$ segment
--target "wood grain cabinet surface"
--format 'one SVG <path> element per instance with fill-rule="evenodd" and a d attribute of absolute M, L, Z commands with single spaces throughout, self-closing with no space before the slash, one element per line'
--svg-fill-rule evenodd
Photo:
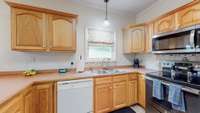
<path fill-rule="evenodd" d="M 145 48 L 145 26 L 143 25 L 139 25 L 141 26 L 133 26 L 124 30 L 124 53 L 139 53 L 144 52 Z"/>
<path fill-rule="evenodd" d="M 145 108 L 146 106 L 146 91 L 145 80 L 144 75 L 140 75 L 139 78 L 138 83 L 139 81 L 139 85 L 138 88 L 139 86 L 138 93 L 138 103 Z"/>
<path fill-rule="evenodd" d="M 128 90 L 128 86 L 127 88 L 128 84 L 127 86 L 128 80 L 128 76 L 126 75 L 121 75 L 123 76 L 119 76 L 118 78 L 113 77 L 114 81 L 113 79 L 114 83 L 113 81 L 113 109 L 119 109 L 125 107 L 126 107 L 128 102 L 127 103 Z"/>
<path fill-rule="evenodd" d="M 36 107 L 36 112 L 39 113 L 53 113 L 54 108 L 53 105 L 54 105 L 53 102 L 54 99 L 53 94 L 53 84 L 51 83 L 47 84 L 40 84 L 35 86 L 35 91 Z"/>
<path fill-rule="evenodd" d="M 32 6 L 24 5 L 16 3 L 8 2 L 8 3 L 11 7 L 11 15 L 12 15 L 11 19 L 12 25 L 11 23 L 12 41 L 12 50 L 21 51 L 70 51 L 75 51 L 76 49 L 76 29 L 77 15 L 66 13 L 56 11 L 47 9 L 34 7 Z"/>
<path fill-rule="evenodd" d="M 197 24 L 199 24 L 200 22 L 200 4 L 199 2 L 194 5 L 192 5 L 188 7 L 186 7 L 176 13 L 177 19 L 177 26 L 178 28 L 182 28 L 190 26 Z"/>
<path fill-rule="evenodd" d="M 35 109 L 35 100 L 34 96 L 35 98 L 33 87 L 31 87 L 29 88 L 23 92 L 24 104 L 24 113 L 35 113 L 36 112 Z"/>
<path fill-rule="evenodd" d="M 12 45 L 12 49 L 15 50 L 39 50 L 37 51 L 45 50 L 46 41 L 45 37 L 46 38 L 45 34 L 46 32 L 46 25 L 45 21 L 46 17 L 45 13 L 38 12 L 29 10 L 18 9 L 16 8 L 12 8 Z"/>
<path fill-rule="evenodd" d="M 76 20 L 72 18 L 60 16 L 58 15 L 48 15 L 48 25 L 49 33 L 48 31 L 49 41 L 49 49 L 55 51 L 75 51 L 76 47 Z"/>
<path fill-rule="evenodd" d="M 1 108 L 0 109 L 0 113 L 25 113 L 24 110 L 23 96 L 21 95 L 15 97 L 4 106 Z"/>
<path fill-rule="evenodd" d="M 159 34 L 172 31 L 175 30 L 175 26 L 176 28 L 175 23 L 175 14 L 171 14 L 173 15 L 169 15 L 159 19 L 155 21 L 154 26 L 154 34 Z"/>
<path fill-rule="evenodd" d="M 154 26 L 153 22 L 149 22 L 151 23 L 147 23 L 145 26 L 145 31 L 146 35 L 145 42 L 145 52 L 150 53 L 148 52 L 152 52 L 152 39 L 154 35 Z"/>
<path fill-rule="evenodd" d="M 106 83 L 104 84 L 99 84 L 95 86 L 95 92 L 94 94 L 95 98 L 94 96 L 95 101 L 94 104 L 95 108 L 93 109 L 95 109 L 95 113 L 106 113 L 112 110 L 112 84 Z"/>
<path fill-rule="evenodd" d="M 95 113 L 106 113 L 125 107 L 135 104 L 137 104 L 138 96 L 137 97 L 138 90 L 137 86 L 138 87 L 137 83 L 138 79 L 137 80 L 137 75 L 115 75 L 117 76 L 109 77 L 105 77 L 95 78 L 94 81 L 95 86 L 94 87 L 94 107 Z"/>

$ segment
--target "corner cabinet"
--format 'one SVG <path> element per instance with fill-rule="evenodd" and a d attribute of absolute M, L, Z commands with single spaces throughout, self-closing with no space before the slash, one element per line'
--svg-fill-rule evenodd
<path fill-rule="evenodd" d="M 23 108 L 24 105 L 23 100 L 23 96 L 21 95 L 19 95 L 15 97 L 10 101 L 7 103 L 9 104 L 7 104 L 1 108 L 0 109 L 0 113 L 25 113 L 24 110 L 24 106 Z"/>
<path fill-rule="evenodd" d="M 55 51 L 75 51 L 76 47 L 76 21 L 74 19 L 67 17 L 65 17 L 57 15 L 48 15 L 48 26 L 49 32 L 48 30 L 49 42 L 49 49 Z"/>
<path fill-rule="evenodd" d="M 145 48 L 145 26 L 143 25 L 138 25 L 136 26 L 129 26 L 129 28 L 126 28 L 124 31 L 124 53 L 139 53 L 144 52 Z"/>
<path fill-rule="evenodd" d="M 75 51 L 76 49 L 76 29 L 77 15 L 61 12 L 47 9 L 24 5 L 16 3 L 8 2 L 7 0 L 7 2 L 11 7 L 11 16 L 12 14 L 11 21 L 12 43 L 12 50 L 19 51 Z"/>

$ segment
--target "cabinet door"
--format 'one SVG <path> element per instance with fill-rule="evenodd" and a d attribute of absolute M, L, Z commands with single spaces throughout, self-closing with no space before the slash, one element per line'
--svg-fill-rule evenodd
<path fill-rule="evenodd" d="M 95 88 L 95 113 L 106 113 L 112 110 L 112 84 L 99 84 L 101 85 L 96 85 Z"/>
<path fill-rule="evenodd" d="M 174 15 L 170 15 L 166 17 L 164 17 L 160 19 L 155 21 L 154 26 L 155 35 L 156 34 L 160 34 L 161 33 L 173 31 L 175 28 L 175 15 L 173 14 Z"/>
<path fill-rule="evenodd" d="M 146 26 L 146 31 L 145 29 L 146 37 L 145 43 L 146 41 L 145 46 L 145 52 L 152 52 L 152 38 L 154 34 L 154 29 L 153 31 L 154 27 L 153 29 L 154 26 L 153 23 L 148 23 Z"/>
<path fill-rule="evenodd" d="M 36 100 L 36 113 L 53 113 L 53 84 L 39 84 L 41 85 L 37 85 L 35 86 Z"/>
<path fill-rule="evenodd" d="M 199 24 L 200 22 L 200 3 L 197 4 L 193 6 L 194 11 L 193 18 L 193 23 L 195 24 Z"/>
<path fill-rule="evenodd" d="M 0 113 L 25 113 L 24 110 L 23 102 L 23 98 L 20 94 L 20 96 L 14 97 L 14 99 L 12 99 L 9 103 L 8 101 L 8 105 L 7 103 L 3 108 L 0 109 Z"/>
<path fill-rule="evenodd" d="M 127 81 L 121 81 L 123 82 L 119 82 L 113 83 L 113 109 L 116 110 L 114 109 L 119 109 L 124 107 L 127 106 Z"/>
<path fill-rule="evenodd" d="M 139 99 L 138 97 L 139 104 L 143 106 L 145 109 L 146 105 L 146 93 L 145 80 L 144 75 L 139 75 L 139 90 L 138 95 Z"/>
<path fill-rule="evenodd" d="M 27 113 L 35 113 L 35 107 L 34 94 L 32 86 L 31 88 L 27 89 L 24 93 L 23 95 L 24 99 L 24 112 Z"/>
<path fill-rule="evenodd" d="M 48 16 L 49 20 L 48 25 L 49 30 L 48 35 L 49 33 L 48 37 L 50 38 L 49 41 L 49 45 L 50 51 L 75 51 L 76 47 L 76 20 L 69 17 L 65 17 L 56 15 L 50 15 Z"/>
<path fill-rule="evenodd" d="M 160 19 L 155 21 L 154 26 L 155 35 L 156 34 L 158 34 L 166 32 L 173 31 L 175 28 L 175 15 L 173 14 L 174 15 L 170 15 L 166 17 L 164 17 Z"/>
<path fill-rule="evenodd" d="M 130 33 L 132 40 L 132 51 L 133 53 L 144 52 L 144 48 L 145 38 L 145 30 L 144 26 L 139 26 L 141 27 L 135 27 L 131 29 L 131 35 Z"/>
<path fill-rule="evenodd" d="M 138 103 L 138 91 L 136 90 L 138 90 L 137 86 L 138 88 L 137 81 L 138 80 L 131 80 L 133 81 L 129 81 L 128 84 L 128 104 L 131 105 Z"/>
<path fill-rule="evenodd" d="M 124 53 L 132 53 L 132 39 L 129 33 L 129 29 L 123 29 L 123 45 Z"/>
<path fill-rule="evenodd" d="M 12 49 L 15 50 L 22 50 L 38 51 L 45 50 L 46 48 L 46 41 L 45 37 L 46 31 L 46 27 L 45 23 L 46 19 L 46 15 L 43 13 L 27 10 L 12 8 Z"/>

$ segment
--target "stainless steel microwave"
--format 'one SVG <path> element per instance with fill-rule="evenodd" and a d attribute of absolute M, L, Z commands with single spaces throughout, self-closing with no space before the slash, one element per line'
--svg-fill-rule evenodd
<path fill-rule="evenodd" d="M 200 25 L 196 25 L 191 27 L 190 27 L 179 30 L 173 32 L 161 34 L 162 35 L 157 35 L 152 38 L 152 52 L 155 53 L 161 54 L 164 53 L 193 53 L 200 52 Z"/>

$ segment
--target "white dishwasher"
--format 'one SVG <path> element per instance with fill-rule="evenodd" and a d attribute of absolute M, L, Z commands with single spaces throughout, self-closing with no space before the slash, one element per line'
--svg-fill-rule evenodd
<path fill-rule="evenodd" d="M 58 82 L 57 85 L 57 113 L 93 113 L 93 80 L 91 79 L 84 79 L 82 80 L 76 80 L 66 81 Z"/>

